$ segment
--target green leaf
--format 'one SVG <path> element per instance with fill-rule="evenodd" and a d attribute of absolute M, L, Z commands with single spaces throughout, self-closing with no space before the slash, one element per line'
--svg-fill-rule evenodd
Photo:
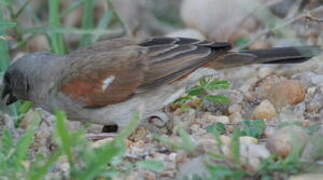
<path fill-rule="evenodd" d="M 221 95 L 208 95 L 204 97 L 205 99 L 210 100 L 216 102 L 222 103 L 224 104 L 228 104 L 230 101 L 228 97 Z"/>
<path fill-rule="evenodd" d="M 221 180 L 222 179 L 241 179 L 244 175 L 248 174 L 246 172 L 240 169 L 238 169 L 236 170 L 229 166 L 222 164 L 212 163 L 208 163 L 207 166 L 209 174 L 210 172 L 210 177 L 209 179 Z"/>
<path fill-rule="evenodd" d="M 191 96 L 185 96 L 177 98 L 174 102 L 174 104 L 184 104 L 188 102 L 193 100 L 193 97 Z"/>
<path fill-rule="evenodd" d="M 204 77 L 200 79 L 198 83 L 201 87 L 206 88 L 209 83 L 214 80 L 216 80 L 212 77 L 207 76 L 209 77 Z"/>
<path fill-rule="evenodd" d="M 33 103 L 30 101 L 23 101 L 20 105 L 19 109 L 19 113 L 22 114 L 27 113 L 32 107 Z"/>
<path fill-rule="evenodd" d="M 266 125 L 264 120 L 244 120 L 246 121 L 242 121 L 240 124 L 244 126 L 241 130 L 241 135 L 248 136 L 256 137 L 260 137 L 263 133 L 265 129 Z"/>
<path fill-rule="evenodd" d="M 202 86 L 195 86 L 193 87 L 187 91 L 188 95 L 193 96 L 197 96 L 202 95 L 203 92 L 204 94 L 205 90 Z"/>
<path fill-rule="evenodd" d="M 142 160 L 144 161 L 139 161 L 135 164 L 139 167 L 149 170 L 157 172 L 160 172 L 164 170 L 164 166 L 163 162 L 156 160 Z"/>
<path fill-rule="evenodd" d="M 211 125 L 206 128 L 207 130 L 207 132 L 214 133 L 215 131 L 221 134 L 225 133 L 226 129 L 224 124 L 219 122 L 216 123 Z"/>
<path fill-rule="evenodd" d="M 227 89 L 229 88 L 231 84 L 227 81 L 223 80 L 212 80 L 212 81 L 208 83 L 206 89 L 209 90 L 223 89 Z"/>

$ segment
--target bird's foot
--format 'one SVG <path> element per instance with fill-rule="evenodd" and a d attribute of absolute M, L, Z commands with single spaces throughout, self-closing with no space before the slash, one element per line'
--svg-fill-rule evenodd
<path fill-rule="evenodd" d="M 161 130 L 168 130 L 171 125 L 171 119 L 169 115 L 167 113 L 159 111 L 159 112 L 152 113 L 152 114 L 147 117 L 149 118 L 144 119 L 143 123 L 141 124 L 145 127 L 150 131 L 153 132 L 161 132 Z"/>

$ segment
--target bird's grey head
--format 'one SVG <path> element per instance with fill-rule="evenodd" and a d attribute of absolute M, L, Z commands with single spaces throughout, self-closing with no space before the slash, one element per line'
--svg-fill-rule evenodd
<path fill-rule="evenodd" d="M 4 87 L 1 98 L 4 100 L 7 105 L 11 104 L 19 99 L 24 100 L 30 100 L 30 91 L 36 88 L 34 83 L 41 75 L 40 74 L 45 65 L 52 59 L 53 54 L 46 52 L 36 52 L 38 53 L 33 53 L 22 57 L 18 59 L 9 66 L 4 75 L 3 82 Z"/>

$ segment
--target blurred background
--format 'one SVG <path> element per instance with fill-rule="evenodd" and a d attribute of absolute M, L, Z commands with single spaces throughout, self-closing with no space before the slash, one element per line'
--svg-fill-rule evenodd
<path fill-rule="evenodd" d="M 126 36 L 140 40 L 152 36 L 177 36 L 220 41 L 228 41 L 241 48 L 249 48 L 253 49 L 287 45 L 308 44 L 322 44 L 322 23 L 318 23 L 323 12 L 322 8 L 314 9 L 322 5 L 323 0 L 200 0 L 95 0 L 91 1 L 83 0 L 50 1 L 38 0 L 3 0 L 2 5 L 2 18 L 14 23 L 14 27 L 5 30 L 6 35 L 10 37 L 9 48 L 14 57 L 18 53 L 48 50 L 56 51 L 56 53 L 64 53 L 99 40 Z"/>

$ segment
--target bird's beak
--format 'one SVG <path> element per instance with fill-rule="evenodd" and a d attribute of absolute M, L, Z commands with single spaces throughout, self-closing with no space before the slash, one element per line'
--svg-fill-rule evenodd
<path fill-rule="evenodd" d="M 7 86 L 5 86 L 1 96 L 1 99 L 6 103 L 4 104 L 9 105 L 17 101 L 18 99 L 14 96 L 13 96 L 11 91 L 9 87 Z"/>

